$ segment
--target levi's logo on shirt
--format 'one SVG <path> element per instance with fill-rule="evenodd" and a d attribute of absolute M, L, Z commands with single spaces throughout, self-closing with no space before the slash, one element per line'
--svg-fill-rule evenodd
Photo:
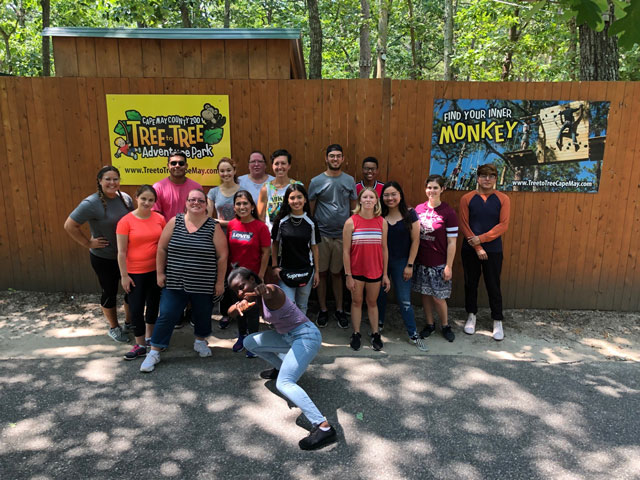
<path fill-rule="evenodd" d="M 243 242 L 248 242 L 252 239 L 253 235 L 253 232 L 248 232 L 232 231 L 231 238 L 232 239 L 237 240 Z"/>

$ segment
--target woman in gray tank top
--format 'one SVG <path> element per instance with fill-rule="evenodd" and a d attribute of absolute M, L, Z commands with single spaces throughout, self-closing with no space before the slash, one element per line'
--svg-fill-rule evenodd
<path fill-rule="evenodd" d="M 258 302 L 262 305 L 263 319 L 272 324 L 275 329 L 251 334 L 244 339 L 244 347 L 272 365 L 273 368 L 259 373 L 262 379 L 276 379 L 276 386 L 279 391 L 300 408 L 313 427 L 309 435 L 298 442 L 302 450 L 317 449 L 336 440 L 336 432 L 306 393 L 297 383 L 317 353 L 322 343 L 322 338 L 319 330 L 284 293 L 277 285 L 271 284 L 265 285 L 257 274 L 246 268 L 240 267 L 233 270 L 228 277 L 228 284 L 240 300 L 229 308 L 228 314 L 235 317 L 240 316 Z"/>

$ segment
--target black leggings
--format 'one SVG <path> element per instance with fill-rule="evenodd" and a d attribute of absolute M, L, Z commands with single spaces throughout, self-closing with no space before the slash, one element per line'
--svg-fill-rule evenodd
<path fill-rule="evenodd" d="M 500 278 L 503 259 L 503 252 L 487 252 L 488 259 L 483 261 L 479 259 L 475 250 L 468 248 L 463 248 L 461 252 L 461 256 L 464 274 L 465 306 L 466 312 L 476 314 L 478 310 L 477 301 L 477 294 L 480 276 L 483 276 L 488 296 L 492 320 L 503 320 L 502 300 Z"/>
<path fill-rule="evenodd" d="M 248 333 L 255 333 L 259 331 L 259 320 L 261 309 L 261 300 L 256 302 L 256 305 L 245 311 L 242 316 L 237 316 L 236 318 L 238 322 L 238 330 L 240 335 L 245 335 Z M 239 300 L 239 299 L 235 293 L 231 288 L 227 288 L 221 301 L 220 302 L 220 311 L 221 315 L 226 315 L 229 308 Z"/>
<path fill-rule="evenodd" d="M 161 289 L 157 284 L 156 271 L 138 274 L 129 273 L 129 275 L 135 284 L 128 296 L 131 318 L 134 328 L 134 336 L 139 337 L 145 335 L 145 324 L 155 324 L 158 315 Z"/>
<path fill-rule="evenodd" d="M 120 273 L 117 260 L 113 259 L 108 259 L 102 258 L 90 253 L 90 259 L 91 265 L 97 276 L 100 285 L 102 289 L 101 302 L 101 307 L 108 309 L 116 307 L 118 290 L 120 281 Z M 125 303 L 128 303 L 128 296 L 125 294 Z"/>

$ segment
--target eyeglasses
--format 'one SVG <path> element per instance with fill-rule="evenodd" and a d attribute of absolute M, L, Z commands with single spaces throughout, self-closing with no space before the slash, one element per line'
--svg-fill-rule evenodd
<path fill-rule="evenodd" d="M 373 172 L 377 170 L 377 168 L 376 167 L 370 168 L 372 167 L 363 167 L 363 172 Z"/>
<path fill-rule="evenodd" d="M 186 202 L 191 203 L 205 204 L 206 202 L 206 200 L 205 199 L 197 198 L 190 198 L 186 200 L 188 201 Z"/>
<path fill-rule="evenodd" d="M 339 159 L 343 158 L 343 154 L 329 154 L 327 157 L 330 159 Z"/>
<path fill-rule="evenodd" d="M 173 166 L 184 166 L 186 163 L 186 161 L 182 160 L 180 161 L 170 161 L 170 165 Z"/>
<path fill-rule="evenodd" d="M 266 162 L 262 160 L 252 160 L 248 162 L 250 163 L 248 164 L 261 164 Z"/>

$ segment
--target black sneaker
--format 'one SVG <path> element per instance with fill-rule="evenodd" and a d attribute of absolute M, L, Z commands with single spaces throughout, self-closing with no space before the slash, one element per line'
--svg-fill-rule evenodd
<path fill-rule="evenodd" d="M 261 372 L 260 373 L 260 377 L 264 379 L 277 379 L 279 372 L 280 371 L 274 368 L 273 368 L 271 369 L 265 370 Z"/>
<path fill-rule="evenodd" d="M 371 334 L 371 342 L 372 348 L 376 351 L 380 351 L 383 347 L 383 343 L 380 336 L 380 333 L 376 332 L 376 333 Z"/>
<path fill-rule="evenodd" d="M 426 338 L 430 336 L 435 330 L 435 324 L 427 324 L 424 329 L 419 333 L 422 338 Z"/>
<path fill-rule="evenodd" d="M 384 328 L 384 323 L 379 322 L 378 325 L 379 332 L 382 332 Z"/>
<path fill-rule="evenodd" d="M 299 447 L 303 450 L 313 450 L 334 442 L 336 441 L 336 431 L 331 425 L 328 431 L 321 430 L 319 426 L 313 428 L 308 436 L 299 441 Z"/>
<path fill-rule="evenodd" d="M 353 350 L 358 351 L 361 347 L 361 334 L 358 332 L 354 332 L 351 337 L 350 344 L 350 346 Z"/>
<path fill-rule="evenodd" d="M 455 334 L 453 332 L 451 328 L 451 326 L 447 325 L 442 327 L 442 334 L 444 338 L 450 342 L 453 342 L 455 338 Z"/>
<path fill-rule="evenodd" d="M 318 314 L 317 318 L 316 323 L 318 327 L 323 328 L 327 326 L 328 320 L 328 315 L 329 317 L 328 311 L 320 311 Z"/>
<path fill-rule="evenodd" d="M 336 311 L 335 314 L 335 318 L 336 316 L 337 323 L 340 328 L 347 329 L 349 325 L 349 322 L 347 317 L 344 311 Z"/>

